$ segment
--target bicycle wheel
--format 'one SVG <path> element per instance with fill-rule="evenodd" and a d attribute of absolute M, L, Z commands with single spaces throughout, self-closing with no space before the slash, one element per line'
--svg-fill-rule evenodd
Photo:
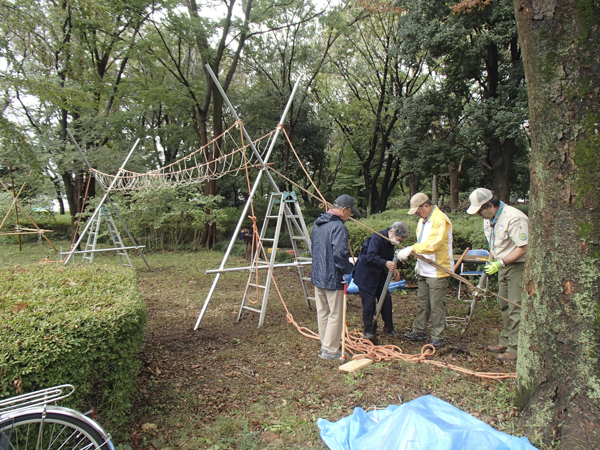
<path fill-rule="evenodd" d="M 114 450 L 109 435 L 104 432 L 97 423 L 76 411 L 59 407 L 47 407 L 45 413 L 43 407 L 37 407 L 32 409 L 17 411 L 9 415 L 3 415 L 0 419 L 0 450 Z"/>

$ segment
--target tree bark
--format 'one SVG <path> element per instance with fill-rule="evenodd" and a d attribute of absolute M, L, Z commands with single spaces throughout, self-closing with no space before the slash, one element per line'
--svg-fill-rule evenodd
<path fill-rule="evenodd" d="M 579 449 L 600 448 L 600 302 L 600 241 L 600 64 L 598 56 L 600 45 L 600 4 L 592 0 L 563 0 L 559 1 L 514 0 L 519 35 L 525 67 L 529 100 L 532 145 L 531 158 L 530 231 L 525 278 L 518 352 L 517 377 L 519 400 L 525 411 L 526 426 L 540 429 L 546 442 L 560 442 L 560 448 Z"/>
<path fill-rule="evenodd" d="M 499 138 L 491 138 L 489 144 L 489 158 L 491 162 L 494 192 L 502 201 L 509 202 L 512 181 L 515 175 L 514 170 L 514 161 L 517 148 L 515 139 L 506 139 L 502 142 Z"/>
<path fill-rule="evenodd" d="M 456 211 L 459 206 L 459 190 L 458 183 L 460 172 L 456 165 L 455 161 L 451 161 L 448 165 L 450 185 L 450 203 L 451 211 Z"/>
<path fill-rule="evenodd" d="M 409 195 L 411 199 L 417 192 L 417 188 L 416 177 L 414 172 L 412 172 L 408 174 L 407 179 L 408 177 Z"/>

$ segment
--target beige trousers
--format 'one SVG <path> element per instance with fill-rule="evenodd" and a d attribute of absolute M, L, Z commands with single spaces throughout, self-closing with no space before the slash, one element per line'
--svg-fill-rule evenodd
<path fill-rule="evenodd" d="M 315 294 L 318 324 L 318 330 L 322 349 L 330 353 L 338 353 L 341 343 L 341 335 L 343 327 L 343 290 L 332 290 L 315 287 Z"/>

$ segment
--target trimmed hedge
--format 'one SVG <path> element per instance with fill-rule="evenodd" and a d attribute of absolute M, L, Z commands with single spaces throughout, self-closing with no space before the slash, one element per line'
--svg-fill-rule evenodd
<path fill-rule="evenodd" d="M 137 356 L 143 341 L 143 329 L 146 318 L 145 305 L 138 290 L 134 270 L 118 266 L 104 266 L 96 264 L 83 266 L 39 265 L 0 269 L 0 398 L 65 383 L 73 384 L 76 389 L 74 396 L 64 401 L 63 405 L 81 409 L 93 406 L 103 418 L 103 422 L 124 423 L 129 414 L 136 386 L 136 378 L 140 365 Z"/>

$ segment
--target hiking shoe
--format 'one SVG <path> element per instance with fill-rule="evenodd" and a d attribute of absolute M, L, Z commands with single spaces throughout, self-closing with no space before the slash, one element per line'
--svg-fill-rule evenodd
<path fill-rule="evenodd" d="M 500 344 L 495 344 L 497 345 L 490 345 L 487 347 L 487 351 L 497 353 L 504 353 L 507 349 L 507 347 Z"/>
<path fill-rule="evenodd" d="M 427 339 L 427 333 L 419 333 L 411 332 L 409 333 L 405 333 L 403 336 L 404 339 L 407 340 L 421 341 Z"/>
<path fill-rule="evenodd" d="M 328 360 L 340 359 L 342 355 L 341 352 L 331 353 L 325 350 L 322 350 L 320 357 L 321 359 Z"/>
<path fill-rule="evenodd" d="M 501 354 L 497 356 L 497 359 L 502 361 L 515 362 L 517 361 L 517 354 L 506 351 L 506 352 Z"/>
<path fill-rule="evenodd" d="M 395 330 L 390 330 L 392 331 L 386 331 L 386 334 L 390 336 L 395 338 L 400 336 L 399 335 Z"/>
<path fill-rule="evenodd" d="M 371 339 L 376 335 L 372 332 L 365 332 L 364 335 L 364 339 Z"/>
<path fill-rule="evenodd" d="M 443 345 L 444 347 L 444 341 L 443 339 L 441 340 L 432 339 L 430 343 L 436 350 L 439 350 Z"/>

